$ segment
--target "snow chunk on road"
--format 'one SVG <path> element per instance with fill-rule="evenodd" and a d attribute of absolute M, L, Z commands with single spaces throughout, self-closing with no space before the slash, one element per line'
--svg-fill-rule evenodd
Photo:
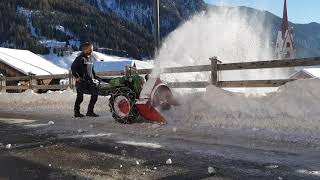
<path fill-rule="evenodd" d="M 166 164 L 171 165 L 172 164 L 172 160 L 169 158 L 166 162 Z"/>
<path fill-rule="evenodd" d="M 215 174 L 216 174 L 216 170 L 212 167 L 208 167 L 208 172 L 210 175 Z"/>
<path fill-rule="evenodd" d="M 302 174 L 310 175 L 319 176 L 320 178 L 320 171 L 311 171 L 304 169 L 300 169 L 302 170 L 298 170 L 295 172 Z"/>
<path fill-rule="evenodd" d="M 140 142 L 128 141 L 118 141 L 117 143 L 128 145 L 137 146 L 149 148 L 153 148 L 157 149 L 163 147 L 159 144 L 153 143 Z"/>
<path fill-rule="evenodd" d="M 11 149 L 12 145 L 11 144 L 7 144 L 6 147 L 6 149 Z"/>

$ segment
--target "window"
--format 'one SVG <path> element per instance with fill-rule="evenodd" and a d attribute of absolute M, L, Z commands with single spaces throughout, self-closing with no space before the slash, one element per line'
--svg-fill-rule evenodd
<path fill-rule="evenodd" d="M 1 75 L 6 76 L 7 74 L 5 70 L 4 69 L 0 69 L 0 74 L 3 74 Z"/>
<path fill-rule="evenodd" d="M 291 44 L 288 42 L 287 41 L 286 47 L 289 48 L 291 47 Z"/>

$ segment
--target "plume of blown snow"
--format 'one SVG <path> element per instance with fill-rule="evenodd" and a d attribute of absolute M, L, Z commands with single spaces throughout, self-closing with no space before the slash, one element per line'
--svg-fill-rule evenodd
<path fill-rule="evenodd" d="M 260 17 L 254 16 L 238 8 L 217 7 L 214 11 L 210 10 L 199 14 L 195 16 L 190 20 L 186 22 L 169 35 L 165 40 L 155 60 L 155 68 L 152 75 L 158 75 L 160 72 L 160 68 L 169 67 L 185 66 L 204 65 L 210 64 L 209 58 L 215 56 L 224 63 L 255 61 L 273 59 L 272 52 L 270 32 L 271 28 L 265 26 L 264 20 Z M 237 72 L 236 71 L 224 72 L 220 74 L 220 78 L 224 80 L 247 79 L 265 79 L 282 78 L 288 76 L 288 70 L 252 70 Z M 199 80 L 203 81 L 209 80 L 209 73 L 186 73 L 184 74 L 161 74 L 161 78 L 170 81 L 190 81 Z"/>

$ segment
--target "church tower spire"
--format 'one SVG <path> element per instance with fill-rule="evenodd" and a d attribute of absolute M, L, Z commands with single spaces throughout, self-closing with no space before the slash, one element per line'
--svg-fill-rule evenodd
<path fill-rule="evenodd" d="M 282 33 L 282 37 L 285 38 L 285 33 L 288 29 L 289 30 L 288 16 L 287 7 L 287 0 L 284 0 L 284 8 L 283 12 L 282 27 L 281 29 Z"/>
<path fill-rule="evenodd" d="M 277 40 L 275 50 L 276 58 L 279 59 L 292 59 L 296 57 L 296 55 L 294 45 L 294 39 L 292 31 L 289 27 L 288 13 L 287 4 L 287 0 L 284 0 L 283 18 L 282 21 L 281 31 L 278 32 Z"/>

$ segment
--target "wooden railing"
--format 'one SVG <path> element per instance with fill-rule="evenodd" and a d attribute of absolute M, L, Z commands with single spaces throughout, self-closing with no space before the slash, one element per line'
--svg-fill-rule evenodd
<path fill-rule="evenodd" d="M 168 85 L 173 88 L 204 88 L 210 84 L 220 87 L 224 88 L 245 87 L 278 87 L 287 83 L 296 79 L 288 79 L 266 80 L 253 80 L 231 81 L 219 81 L 218 74 L 220 71 L 241 70 L 255 69 L 278 68 L 298 67 L 315 66 L 320 66 L 320 57 L 308 58 L 294 59 L 282 60 L 260 61 L 252 62 L 230 63 L 219 63 L 220 61 L 216 57 L 210 58 L 211 64 L 209 65 L 190 66 L 178 67 L 173 67 L 160 69 L 160 73 L 178 73 L 201 72 L 211 72 L 211 79 L 207 81 L 178 82 L 169 82 Z M 0 91 L 13 90 L 25 90 L 29 89 L 38 90 L 64 90 L 68 88 L 73 88 L 74 81 L 71 73 L 66 74 L 48 75 L 37 76 L 30 74 L 28 76 L 14 77 L 0 77 Z M 69 85 L 38 85 L 37 82 L 39 80 L 47 80 L 50 79 L 68 79 Z M 96 75 L 105 77 L 112 76 L 112 77 L 125 75 L 124 71 L 113 71 L 111 72 L 107 72 L 99 73 Z M 140 70 L 137 70 L 137 73 L 142 75 L 151 73 L 153 69 L 144 69 Z M 12 86 L 6 85 L 13 81 L 18 82 L 25 82 L 25 85 L 18 85 Z"/>

